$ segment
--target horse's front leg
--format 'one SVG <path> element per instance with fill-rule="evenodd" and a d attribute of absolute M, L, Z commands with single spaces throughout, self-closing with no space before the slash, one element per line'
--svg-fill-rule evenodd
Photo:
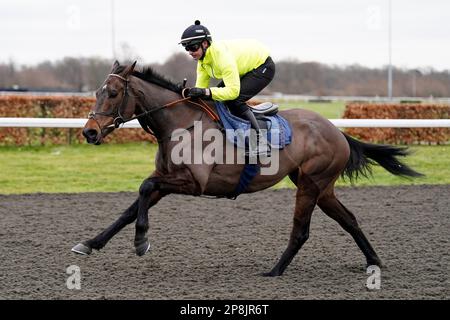
<path fill-rule="evenodd" d="M 136 219 L 138 212 L 138 205 L 139 199 L 137 199 L 128 209 L 124 211 L 120 217 L 112 224 L 107 228 L 95 237 L 87 241 L 78 244 L 71 250 L 76 253 L 86 255 L 91 253 L 93 249 L 99 250 L 105 246 L 108 241 L 124 227 L 132 222 Z"/>
<path fill-rule="evenodd" d="M 141 186 L 139 192 L 138 209 L 137 213 L 136 226 L 135 225 L 136 230 L 134 244 L 136 250 L 136 254 L 140 256 L 144 255 L 150 248 L 150 244 L 146 235 L 149 228 L 148 217 L 148 210 L 159 201 L 162 197 L 162 193 L 157 189 L 158 187 L 156 183 L 150 178 L 144 181 Z"/>
<path fill-rule="evenodd" d="M 150 249 L 150 244 L 146 235 L 149 228 L 148 219 L 148 209 L 155 204 L 165 195 L 172 193 L 194 195 L 201 195 L 201 188 L 199 183 L 194 178 L 190 170 L 186 168 L 163 176 L 151 177 L 145 180 L 142 184 L 139 191 L 139 196 L 138 211 L 136 223 L 136 230 L 134 244 L 136 249 L 136 253 L 139 257 L 143 255 Z"/>
<path fill-rule="evenodd" d="M 109 240 L 127 225 L 131 223 L 136 220 L 138 216 L 140 196 L 129 208 L 125 210 L 119 218 L 107 228 L 95 237 L 91 239 L 84 242 L 78 244 L 71 250 L 76 253 L 86 255 L 91 253 L 93 249 L 99 250 L 105 246 Z M 162 195 L 158 193 L 153 196 L 153 203 L 151 200 L 148 206 L 154 205 L 161 199 Z M 151 176 L 152 177 L 158 176 L 158 172 L 154 172 Z"/>

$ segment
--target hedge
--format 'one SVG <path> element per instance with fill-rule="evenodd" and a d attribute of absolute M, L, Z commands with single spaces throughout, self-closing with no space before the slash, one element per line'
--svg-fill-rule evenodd
<path fill-rule="evenodd" d="M 448 119 L 450 114 L 450 105 L 444 104 L 382 104 L 360 103 L 351 103 L 346 105 L 346 107 L 343 118 L 352 119 Z M 362 140 L 377 143 L 408 144 L 447 144 L 450 140 L 450 128 L 347 128 L 347 133 Z"/>
<path fill-rule="evenodd" d="M 91 97 L 63 96 L 24 96 L 11 95 L 7 96 L 0 96 L 0 117 L 64 118 L 85 118 L 95 103 L 95 98 Z M 374 104 L 358 102 L 347 104 L 343 117 L 349 119 L 448 119 L 450 114 L 450 105 L 438 104 Z M 447 144 L 450 140 L 450 128 L 347 128 L 346 132 L 362 140 L 377 143 L 410 144 Z M 0 128 L 0 145 L 34 145 L 80 143 L 84 143 L 85 140 L 81 133 L 82 129 L 54 128 Z M 144 141 L 155 142 L 155 138 L 140 129 L 134 129 L 118 130 L 110 134 L 105 140 L 109 143 L 120 143 L 132 141 Z"/>
<path fill-rule="evenodd" d="M 19 117 L 42 118 L 87 118 L 88 113 L 95 104 L 95 98 L 91 97 L 63 96 L 0 96 L 0 117 Z M 33 145 L 56 144 L 84 143 L 85 139 L 82 135 L 82 129 L 58 128 L 0 128 L 0 145 Z M 132 141 L 146 141 L 155 142 L 154 138 L 141 129 L 127 129 L 125 130 L 117 130 L 109 135 L 105 140 L 109 143 L 120 143 Z"/>

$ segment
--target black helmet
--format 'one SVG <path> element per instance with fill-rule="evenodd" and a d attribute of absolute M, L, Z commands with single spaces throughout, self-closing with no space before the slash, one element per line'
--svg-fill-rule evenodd
<path fill-rule="evenodd" d="M 209 31 L 205 26 L 201 25 L 199 20 L 196 20 L 194 24 L 194 25 L 189 26 L 183 33 L 181 37 L 181 42 L 179 43 L 185 46 L 193 44 L 200 43 L 204 40 L 206 40 L 209 42 L 213 41 L 211 35 Z"/>

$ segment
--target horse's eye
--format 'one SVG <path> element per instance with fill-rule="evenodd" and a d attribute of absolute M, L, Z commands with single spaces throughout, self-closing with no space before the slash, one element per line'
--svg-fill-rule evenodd
<path fill-rule="evenodd" d="M 108 94 L 110 98 L 113 98 L 117 96 L 118 95 L 118 91 L 114 89 L 113 89 L 111 90 L 110 90 Z"/>

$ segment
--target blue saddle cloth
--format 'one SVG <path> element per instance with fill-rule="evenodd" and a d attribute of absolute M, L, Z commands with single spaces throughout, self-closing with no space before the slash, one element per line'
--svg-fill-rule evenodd
<path fill-rule="evenodd" d="M 226 106 L 222 102 L 216 101 L 215 102 L 219 117 L 224 128 L 227 140 L 235 145 L 239 148 L 245 149 L 248 139 L 251 126 L 250 122 L 235 116 L 231 114 Z M 266 116 L 264 117 L 267 124 L 267 135 L 266 139 L 270 142 L 271 148 L 282 149 L 291 143 L 292 137 L 292 131 L 288 122 L 282 117 L 278 115 L 273 116 Z M 236 199 L 238 195 L 244 192 L 255 176 L 260 173 L 260 168 L 259 164 L 253 164 L 247 163 L 241 173 L 239 182 L 234 191 L 230 194 L 226 196 L 231 199 Z"/>
<path fill-rule="evenodd" d="M 227 107 L 221 102 L 215 100 L 216 109 L 217 107 L 218 114 L 226 133 L 227 140 L 234 144 L 239 148 L 245 148 L 246 144 L 246 138 L 248 136 L 251 126 L 249 121 L 245 120 L 231 114 Z M 266 138 L 270 143 L 272 148 L 282 149 L 291 143 L 292 135 L 292 131 L 290 126 L 286 119 L 278 115 L 273 116 L 264 116 L 268 129 Z"/>

